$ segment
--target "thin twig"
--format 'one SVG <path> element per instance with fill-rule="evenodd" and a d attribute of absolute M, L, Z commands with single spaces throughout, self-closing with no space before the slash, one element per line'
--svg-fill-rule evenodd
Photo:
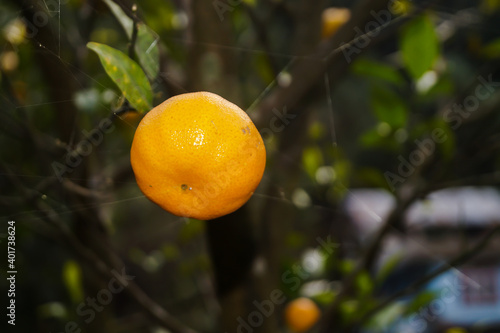
<path fill-rule="evenodd" d="M 266 26 L 259 18 L 255 12 L 252 7 L 251 7 L 245 3 L 243 3 L 244 8 L 250 19 L 256 32 L 258 39 L 264 50 L 264 53 L 271 68 L 274 76 L 278 76 L 280 74 L 280 70 L 278 65 L 274 58 L 271 55 L 272 51 L 270 46 L 268 34 L 269 29 Z"/>
<path fill-rule="evenodd" d="M 341 304 L 351 293 L 354 290 L 356 279 L 360 273 L 366 270 L 371 264 L 376 256 L 381 245 L 386 236 L 394 227 L 402 217 L 403 214 L 406 209 L 418 196 L 416 190 L 411 197 L 404 201 L 401 201 L 391 213 L 382 227 L 365 251 L 365 254 L 353 271 L 344 278 L 341 290 L 339 292 L 336 296 L 334 301 L 325 312 L 325 324 L 328 325 L 328 318 L 333 318 L 338 311 Z"/>
<path fill-rule="evenodd" d="M 118 267 L 110 267 L 102 260 L 90 249 L 82 244 L 79 239 L 75 236 L 64 222 L 59 219 L 58 213 L 52 210 L 42 202 L 38 201 L 34 204 L 43 219 L 47 221 L 60 232 L 63 237 L 66 244 L 72 248 L 81 259 L 82 259 L 101 276 L 106 279 L 114 278 L 112 271 L 120 268 Z M 128 281 L 126 285 L 122 284 L 124 288 L 128 291 L 131 297 L 161 326 L 173 332 L 186 333 L 197 333 L 194 330 L 185 326 L 148 296 L 139 286 L 132 281 Z M 118 280 L 119 283 L 123 282 Z"/>
<path fill-rule="evenodd" d="M 77 238 L 65 222 L 61 220 L 59 214 L 43 201 L 36 197 L 32 197 L 32 190 L 26 188 L 16 175 L 5 165 L 1 165 L 12 183 L 26 198 L 30 196 L 30 201 L 37 210 L 36 212 L 44 220 L 58 231 L 66 245 L 73 249 L 78 256 L 82 259 L 103 278 L 108 279 L 113 278 L 112 271 L 117 270 L 123 267 L 109 267 L 93 250 L 86 246 Z M 129 293 L 134 300 L 160 325 L 173 332 L 186 333 L 197 333 L 192 329 L 187 327 L 180 322 L 148 296 L 139 286 L 130 280 L 128 284 L 123 286 Z M 121 263 L 121 261 L 116 259 L 117 257 L 113 255 L 114 263 Z"/>
<path fill-rule="evenodd" d="M 135 46 L 137 40 L 138 28 L 138 19 L 136 14 L 137 10 L 137 8 L 136 4 L 133 4 L 132 8 L 132 12 L 130 16 L 133 22 L 132 32 L 131 39 L 128 49 L 128 54 L 131 59 L 133 59 Z"/>
<path fill-rule="evenodd" d="M 80 196 L 101 199 L 105 197 L 103 193 L 84 187 L 73 182 L 68 179 L 63 179 L 62 184 L 65 189 Z"/>

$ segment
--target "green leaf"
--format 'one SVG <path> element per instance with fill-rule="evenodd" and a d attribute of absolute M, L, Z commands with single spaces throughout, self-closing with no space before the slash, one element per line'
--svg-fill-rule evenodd
<path fill-rule="evenodd" d="M 498 0 L 483 0 L 480 7 L 485 13 L 489 14 L 493 13 L 499 9 L 500 9 L 500 1 Z"/>
<path fill-rule="evenodd" d="M 318 303 L 322 305 L 328 305 L 332 303 L 335 299 L 336 293 L 335 293 L 331 291 L 327 291 L 320 293 L 313 296 L 313 299 Z"/>
<path fill-rule="evenodd" d="M 195 219 L 189 219 L 189 221 L 183 225 L 182 229 L 179 233 L 178 237 L 182 242 L 187 243 L 196 237 L 204 232 L 204 224 L 202 221 Z"/>
<path fill-rule="evenodd" d="M 381 284 L 394 270 L 398 265 L 401 261 L 403 257 L 403 256 L 399 253 L 393 255 L 386 261 L 378 272 L 376 276 L 375 280 L 377 284 Z"/>
<path fill-rule="evenodd" d="M 393 138 L 393 135 L 381 136 L 380 132 L 378 128 L 373 129 L 369 130 L 364 133 L 360 136 L 359 141 L 363 147 L 370 148 L 379 148 L 388 151 L 399 151 L 401 147 L 399 143 Z M 362 173 L 357 176 L 362 178 L 368 175 Z M 383 182 L 387 185 L 385 178 L 383 178 Z M 367 179 L 364 180 L 368 181 Z"/>
<path fill-rule="evenodd" d="M 274 80 L 275 76 L 272 68 L 267 57 L 262 53 L 258 53 L 254 56 L 253 60 L 254 64 L 253 66 L 256 70 L 256 71 L 259 75 L 266 83 L 270 83 Z"/>
<path fill-rule="evenodd" d="M 302 233 L 298 232 L 291 232 L 286 235 L 286 237 L 285 242 L 287 246 L 287 248 L 299 248 L 304 245 L 305 241 L 306 243 L 306 238 Z"/>
<path fill-rule="evenodd" d="M 353 64 L 351 68 L 353 72 L 358 75 L 376 78 L 398 85 L 404 84 L 404 79 L 395 68 L 382 63 L 363 58 L 358 58 Z"/>
<path fill-rule="evenodd" d="M 138 64 L 122 52 L 103 44 L 88 42 L 87 47 L 97 53 L 106 72 L 117 85 L 132 106 L 139 112 L 146 112 L 152 108 L 152 104 L 153 94 L 148 79 Z"/>
<path fill-rule="evenodd" d="M 365 147 L 373 147 L 381 145 L 382 138 L 378 132 L 377 129 L 371 129 L 362 134 L 359 138 L 360 143 Z"/>
<path fill-rule="evenodd" d="M 36 309 L 36 311 L 37 317 L 42 318 L 58 318 L 64 320 L 64 319 L 68 320 L 68 311 L 63 303 L 57 302 L 50 302 L 39 305 Z"/>
<path fill-rule="evenodd" d="M 447 77 L 440 77 L 435 85 L 431 88 L 422 96 L 424 101 L 428 100 L 431 101 L 435 100 L 437 97 L 444 96 L 448 96 L 452 95 L 455 90 L 455 84 L 451 78 Z"/>
<path fill-rule="evenodd" d="M 411 314 L 420 310 L 420 308 L 425 306 L 430 303 L 430 302 L 436 298 L 436 292 L 430 291 L 423 291 L 416 296 L 408 306 L 404 312 L 405 316 Z"/>
<path fill-rule="evenodd" d="M 348 322 L 358 315 L 357 311 L 359 306 L 359 301 L 355 300 L 349 300 L 342 302 L 340 305 L 340 310 L 342 314 L 343 319 L 347 321 Z"/>
<path fill-rule="evenodd" d="M 488 58 L 494 59 L 500 57 L 500 39 L 496 39 L 484 46 L 481 50 L 481 54 Z"/>
<path fill-rule="evenodd" d="M 74 260 L 69 260 L 64 264 L 63 269 L 63 280 L 66 287 L 73 302 L 76 303 L 80 302 L 84 297 L 82 281 L 82 273 L 80 267 L 77 262 L 73 261 Z"/>
<path fill-rule="evenodd" d="M 154 79 L 158 75 L 159 69 L 159 51 L 158 44 L 159 38 L 155 32 L 142 23 L 137 23 L 138 30 L 134 50 L 138 58 L 139 62 L 150 79 Z M 130 41 L 132 39 L 133 25 L 133 21 L 121 8 L 118 4 L 110 0 L 104 0 L 119 22 L 122 26 Z"/>
<path fill-rule="evenodd" d="M 371 331 L 378 332 L 383 332 L 393 323 L 397 320 L 400 319 L 404 311 L 404 305 L 400 302 L 397 301 L 390 304 L 373 316 L 368 323 L 367 327 L 371 328 Z"/>
<path fill-rule="evenodd" d="M 166 261 L 174 261 L 180 257 L 180 253 L 178 248 L 176 245 L 172 244 L 167 244 L 162 247 L 163 256 L 164 254 Z"/>
<path fill-rule="evenodd" d="M 302 159 L 303 164 L 304 168 L 308 174 L 312 179 L 315 179 L 315 175 L 317 170 L 323 163 L 323 158 L 321 150 L 316 146 L 312 147 L 304 148 Z"/>
<path fill-rule="evenodd" d="M 406 104 L 401 97 L 392 90 L 381 85 L 376 85 L 372 86 L 371 103 L 374 112 L 380 122 L 384 122 L 388 124 L 393 128 L 397 128 L 404 127 L 406 123 L 408 112 Z"/>
<path fill-rule="evenodd" d="M 308 133 L 309 137 L 313 140 L 319 140 L 325 135 L 326 131 L 324 123 L 319 122 L 321 121 L 316 121 L 310 125 L 308 129 Z"/>
<path fill-rule="evenodd" d="M 354 270 L 355 266 L 355 262 L 354 261 L 349 259 L 345 259 L 340 262 L 340 267 L 339 267 L 341 272 L 346 275 L 350 273 Z"/>
<path fill-rule="evenodd" d="M 413 129 L 411 134 L 412 138 L 420 140 L 424 140 L 426 138 L 431 140 L 436 144 L 436 149 L 439 149 L 446 160 L 449 160 L 454 156 L 456 144 L 454 131 L 451 128 L 449 123 L 445 121 L 442 117 L 439 116 L 429 121 L 421 123 Z M 437 132 L 440 138 L 442 135 L 443 142 L 434 142 L 433 134 Z"/>
<path fill-rule="evenodd" d="M 158 76 L 159 70 L 159 49 L 158 47 L 159 37 L 155 34 L 147 26 L 142 23 L 138 23 L 138 31 L 136 43 L 134 49 L 136 53 L 140 63 L 150 79 L 152 80 Z"/>
<path fill-rule="evenodd" d="M 402 34 L 400 40 L 400 46 L 403 61 L 409 73 L 414 79 L 418 79 L 427 71 L 431 69 L 439 54 L 439 43 L 434 26 L 427 14 L 416 18 L 407 24 L 402 31 Z"/>
<path fill-rule="evenodd" d="M 120 6 L 111 0 L 102 0 L 105 2 L 124 29 L 129 39 L 130 39 L 132 35 L 133 25 L 133 20 L 122 10 Z"/>
<path fill-rule="evenodd" d="M 387 182 L 383 174 L 380 170 L 374 168 L 370 168 L 366 167 L 368 168 L 360 168 L 356 173 L 356 177 L 364 184 L 366 184 L 371 187 L 372 186 L 383 188 L 387 188 Z"/>
<path fill-rule="evenodd" d="M 358 294 L 361 298 L 368 295 L 372 292 L 373 288 L 373 283 L 371 278 L 367 271 L 362 271 L 356 278 L 356 283 Z"/>

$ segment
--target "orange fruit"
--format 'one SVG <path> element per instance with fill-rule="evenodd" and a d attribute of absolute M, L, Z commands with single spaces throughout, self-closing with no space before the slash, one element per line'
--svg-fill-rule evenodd
<path fill-rule="evenodd" d="M 252 195 L 263 175 L 266 159 L 266 153 L 263 141 L 257 129 L 246 113 L 234 104 L 215 94 L 207 92 L 196 92 L 174 96 L 154 108 L 143 117 L 135 133 L 131 150 L 131 162 L 137 183 L 143 193 L 151 200 L 167 211 L 175 215 L 206 220 L 226 215 L 240 208 Z"/>
<path fill-rule="evenodd" d="M 134 110 L 130 110 L 121 115 L 118 116 L 121 121 L 127 125 L 136 127 L 139 122 L 141 118 L 141 114 L 138 112 Z"/>
<path fill-rule="evenodd" d="M 330 37 L 344 24 L 349 20 L 351 16 L 351 11 L 347 8 L 341 8 L 331 7 L 325 9 L 322 14 L 322 38 L 326 39 Z"/>
<path fill-rule="evenodd" d="M 320 311 L 317 305 L 313 301 L 308 298 L 304 297 L 300 297 L 290 302 L 285 309 L 285 320 L 288 327 L 294 332 L 304 332 L 311 328 L 318 320 L 320 316 Z"/>
<path fill-rule="evenodd" d="M 132 141 L 135 131 L 143 115 L 134 110 L 130 110 L 116 115 L 119 120 L 116 123 L 117 128 L 121 135 L 123 135 L 127 141 Z"/>

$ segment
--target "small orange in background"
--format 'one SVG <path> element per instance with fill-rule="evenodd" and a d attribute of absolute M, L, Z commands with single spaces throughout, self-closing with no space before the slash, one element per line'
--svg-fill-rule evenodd
<path fill-rule="evenodd" d="M 320 317 L 320 311 L 318 307 L 311 299 L 304 297 L 300 297 L 290 302 L 285 309 L 285 320 L 288 327 L 294 332 L 304 332 L 311 328 L 318 320 Z"/>
<path fill-rule="evenodd" d="M 344 24 L 349 20 L 351 16 L 351 11 L 347 8 L 341 8 L 331 7 L 325 9 L 322 14 L 322 38 L 326 39 L 330 37 Z"/>
<path fill-rule="evenodd" d="M 130 110 L 121 115 L 118 116 L 119 119 L 124 123 L 130 126 L 136 127 L 140 121 L 141 119 L 141 114 L 138 112 L 134 110 Z"/>
<path fill-rule="evenodd" d="M 141 120 L 143 115 L 137 111 L 133 110 L 129 110 L 124 112 L 115 113 L 116 118 L 117 118 L 115 122 L 118 132 L 123 138 L 127 142 L 132 142 L 136 129 L 138 125 Z"/>
<path fill-rule="evenodd" d="M 215 94 L 207 92 L 196 92 L 174 96 L 154 108 L 143 117 L 136 131 L 131 150 L 131 162 L 137 182 L 142 192 L 151 200 L 174 215 L 204 220 L 213 219 L 230 213 L 236 210 L 249 200 L 262 178 L 266 161 L 266 151 L 260 134 L 247 114 L 236 105 Z"/>

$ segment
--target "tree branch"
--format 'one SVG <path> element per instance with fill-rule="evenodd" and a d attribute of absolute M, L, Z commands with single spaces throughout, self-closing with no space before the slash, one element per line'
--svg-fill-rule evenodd
<path fill-rule="evenodd" d="M 138 30 L 138 19 L 136 14 L 137 10 L 137 8 L 136 4 L 133 4 L 132 8 L 132 12 L 130 16 L 133 22 L 132 32 L 131 36 L 131 40 L 128 47 L 128 54 L 131 59 L 133 59 L 135 46 L 137 38 Z"/>
<path fill-rule="evenodd" d="M 360 318 L 358 325 L 363 323 L 377 313 L 396 300 L 402 297 L 418 291 L 422 287 L 435 278 L 453 268 L 455 268 L 467 262 L 482 251 L 488 244 L 495 234 L 500 231 L 500 226 L 495 226 L 488 231 L 485 235 L 475 246 L 459 255 L 448 263 L 444 264 L 433 272 L 427 275 L 407 288 L 388 297 L 375 306 L 374 308 Z"/>
<path fill-rule="evenodd" d="M 56 229 L 66 245 L 74 250 L 77 255 L 84 261 L 100 276 L 105 279 L 109 279 L 113 277 L 112 270 L 118 270 L 124 267 L 110 267 L 91 249 L 86 246 L 75 236 L 66 223 L 60 219 L 59 214 L 43 201 L 31 196 L 32 191 L 25 187 L 15 174 L 10 171 L 6 166 L 3 166 L 7 175 L 15 187 L 19 189 L 24 196 L 31 198 L 30 203 L 37 209 L 36 213 L 44 220 Z M 174 332 L 185 333 L 197 333 L 194 330 L 185 326 L 148 296 L 139 286 L 132 281 L 128 281 L 128 285 L 122 285 L 135 301 L 139 305 L 161 326 Z M 111 253 L 108 255 L 113 258 L 115 263 L 122 263 Z"/>
<path fill-rule="evenodd" d="M 63 237 L 66 244 L 74 250 L 78 256 L 82 259 L 102 277 L 108 279 L 113 278 L 112 270 L 118 270 L 120 267 L 110 267 L 91 250 L 82 244 L 78 238 L 74 236 L 65 223 L 58 218 L 58 213 L 45 206 L 42 202 L 36 201 L 35 206 L 43 219 L 47 221 L 57 229 Z M 133 299 L 161 326 L 173 332 L 186 333 L 197 333 L 194 330 L 185 326 L 148 296 L 139 286 L 132 281 L 128 281 L 128 285 L 123 285 Z"/>

